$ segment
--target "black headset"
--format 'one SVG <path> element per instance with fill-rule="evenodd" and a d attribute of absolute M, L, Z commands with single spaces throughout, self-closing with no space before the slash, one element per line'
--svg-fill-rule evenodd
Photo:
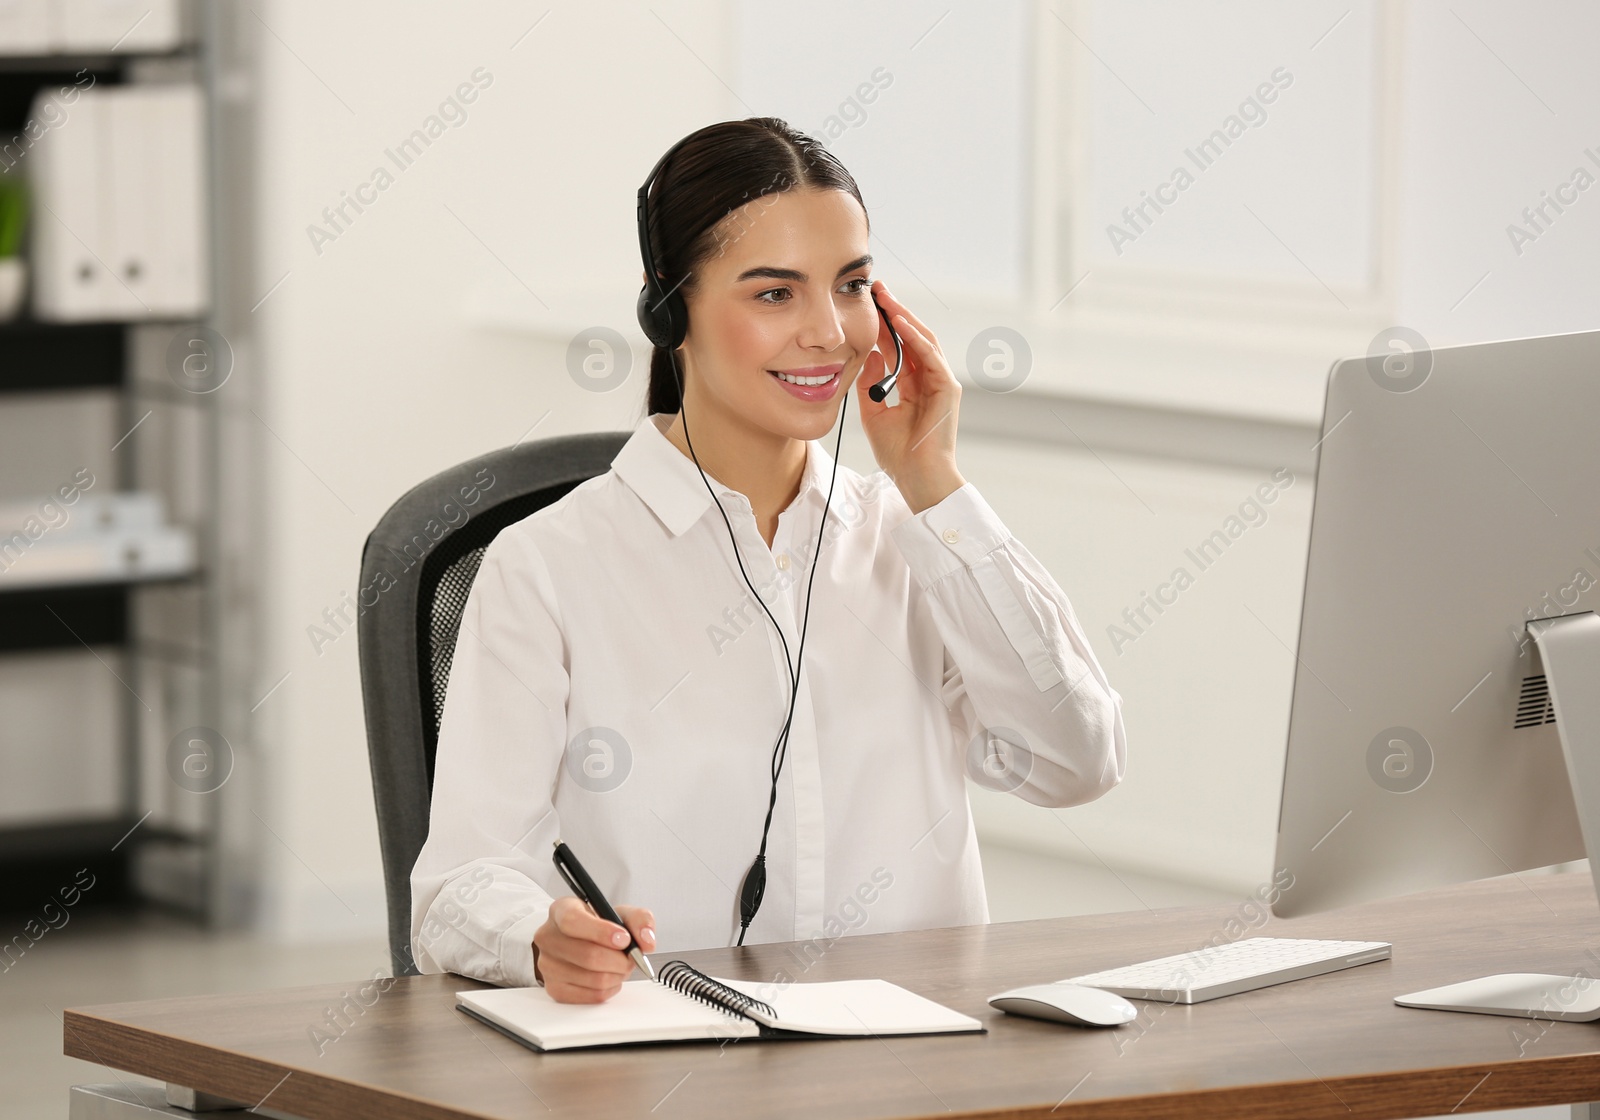
<path fill-rule="evenodd" d="M 778 782 L 784 760 L 795 709 L 809 615 L 812 587 L 819 562 L 827 516 L 836 477 L 849 394 L 841 403 L 832 474 L 813 553 L 797 653 L 793 664 L 783 631 L 748 577 L 731 523 L 694 452 L 684 403 L 684 380 L 675 353 L 686 336 L 688 325 L 687 307 L 679 289 L 687 275 L 665 292 L 655 269 L 648 228 L 648 191 L 672 155 L 696 134 L 692 134 L 672 146 L 656 164 L 638 191 L 636 215 L 645 280 L 636 304 L 638 322 L 649 342 L 667 351 L 678 383 L 680 410 L 687 445 L 709 495 L 725 523 L 739 571 L 749 591 L 779 635 L 790 676 L 790 696 L 785 720 L 774 743 L 769 799 L 757 854 L 744 878 L 740 892 L 740 926 L 736 942 L 739 946 L 763 899 L 766 882 L 765 852 L 777 796 Z M 880 403 L 898 380 L 903 354 L 901 341 L 883 309 L 873 301 L 889 330 L 896 349 L 895 371 L 868 388 L 870 398 Z"/>

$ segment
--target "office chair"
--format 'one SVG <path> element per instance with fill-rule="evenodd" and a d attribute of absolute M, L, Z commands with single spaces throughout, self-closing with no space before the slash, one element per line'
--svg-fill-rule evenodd
<path fill-rule="evenodd" d="M 446 470 L 413 488 L 390 507 L 370 534 L 363 549 L 359 595 L 358 647 L 368 744 L 385 881 L 390 946 L 394 976 L 418 973 L 410 948 L 410 874 L 427 834 L 435 756 L 450 667 L 462 614 L 486 547 L 503 528 L 554 502 L 582 482 L 605 472 L 631 432 L 603 432 L 552 438 L 491 452 Z"/>

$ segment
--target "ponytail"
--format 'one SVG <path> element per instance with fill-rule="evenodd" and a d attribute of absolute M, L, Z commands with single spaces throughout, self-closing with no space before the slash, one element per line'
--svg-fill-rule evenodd
<path fill-rule="evenodd" d="M 675 414 L 681 409 L 681 396 L 671 353 L 662 347 L 652 347 L 646 408 L 648 414 Z"/>

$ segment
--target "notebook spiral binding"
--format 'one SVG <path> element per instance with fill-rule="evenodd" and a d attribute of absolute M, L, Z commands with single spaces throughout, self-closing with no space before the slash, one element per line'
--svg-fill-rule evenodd
<path fill-rule="evenodd" d="M 680 960 L 672 960 L 658 970 L 658 982 L 688 997 L 748 1019 L 750 1010 L 761 1011 L 768 1019 L 777 1019 L 776 1012 L 770 1005 L 727 986 Z"/>

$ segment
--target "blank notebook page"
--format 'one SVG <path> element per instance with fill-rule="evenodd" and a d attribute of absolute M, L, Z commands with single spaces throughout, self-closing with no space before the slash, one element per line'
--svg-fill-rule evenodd
<path fill-rule="evenodd" d="M 781 987 L 775 984 L 717 978 L 721 983 L 769 1004 L 778 1014 L 771 1025 L 816 1034 L 843 1035 L 932 1033 L 981 1030 L 982 1022 L 881 979 L 796 983 Z"/>

